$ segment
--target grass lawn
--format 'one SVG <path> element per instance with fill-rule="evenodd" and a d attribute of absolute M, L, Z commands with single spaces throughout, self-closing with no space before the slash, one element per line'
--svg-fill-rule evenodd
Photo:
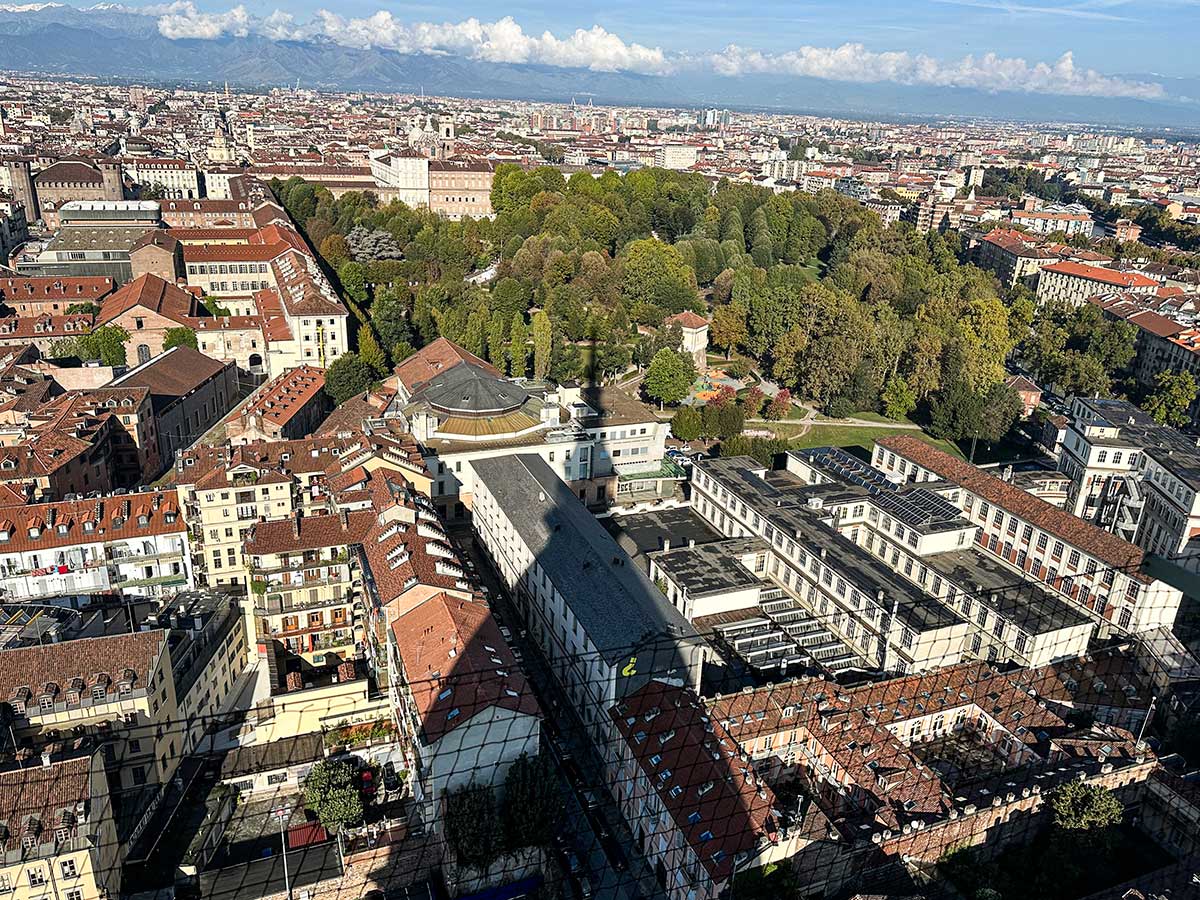
<path fill-rule="evenodd" d="M 930 444 L 960 459 L 964 456 L 953 443 L 933 438 L 923 432 L 912 430 L 831 425 L 818 425 L 813 427 L 806 433 L 793 439 L 792 446 L 797 449 L 802 449 L 825 446 L 833 446 L 849 448 L 858 447 L 870 452 L 876 439 L 901 434 L 913 436 Z M 782 424 L 771 426 L 779 436 L 795 436 L 800 429 Z"/>

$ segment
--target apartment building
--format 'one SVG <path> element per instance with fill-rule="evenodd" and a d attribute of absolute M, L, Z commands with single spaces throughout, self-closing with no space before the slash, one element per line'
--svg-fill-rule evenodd
<path fill-rule="evenodd" d="M 258 522 L 251 527 L 244 544 L 256 632 L 256 641 L 262 654 L 268 640 L 280 641 L 288 652 L 319 666 L 334 658 L 341 660 L 355 655 L 355 647 L 363 637 L 361 625 L 354 620 L 358 596 L 354 583 L 358 570 L 356 549 L 376 519 L 376 513 L 369 509 Z"/>
<path fill-rule="evenodd" d="M 195 164 L 185 159 L 162 157 L 143 157 L 129 156 L 121 159 L 121 166 L 124 173 L 130 180 L 144 188 L 151 187 L 161 198 L 186 199 L 195 199 L 201 197 L 202 193 L 200 182 L 199 171 Z"/>
<path fill-rule="evenodd" d="M 176 459 L 178 453 L 191 445 L 221 420 L 234 404 L 238 395 L 237 373 L 232 363 L 212 359 L 189 347 L 180 345 L 148 360 L 111 382 L 111 387 L 122 389 L 142 387 L 148 389 L 157 429 L 159 461 Z"/>
<path fill-rule="evenodd" d="M 238 446 L 197 447 L 179 455 L 175 467 L 175 484 L 188 521 L 195 551 L 205 561 L 199 568 L 210 585 L 247 585 L 244 545 L 252 527 L 259 521 L 289 520 L 298 512 L 307 517 L 332 511 L 331 500 L 335 492 L 342 498 L 337 508 L 366 508 L 372 499 L 366 489 L 370 472 L 381 469 L 399 472 L 419 490 L 428 491 L 430 480 L 417 449 L 410 441 L 353 432 L 292 441 L 261 441 Z"/>
<path fill-rule="evenodd" d="M 195 295 L 156 275 L 146 274 L 120 288 L 104 300 L 96 320 L 97 327 L 110 324 L 122 328 L 129 336 L 126 342 L 127 359 L 141 364 L 162 353 L 166 333 L 170 330 L 188 326 L 190 320 L 198 315 L 200 307 Z"/>
<path fill-rule="evenodd" d="M 1077 307 L 1087 302 L 1089 298 L 1098 294 L 1120 290 L 1136 294 L 1153 295 L 1159 288 L 1159 281 L 1135 272 L 1121 272 L 1099 266 L 1069 261 L 1061 261 L 1042 267 L 1038 280 L 1037 299 L 1040 304 L 1059 303 L 1072 307 Z"/>
<path fill-rule="evenodd" d="M 388 631 L 389 689 L 396 721 L 405 740 L 405 764 L 412 774 L 413 798 L 422 805 L 424 820 L 439 831 L 444 820 L 442 803 L 447 793 L 477 784 L 501 789 L 511 764 L 523 755 L 536 756 L 540 749 L 541 713 L 523 673 L 503 637 L 487 603 L 480 596 L 466 598 L 442 591 L 436 593 L 394 618 Z"/>
<path fill-rule="evenodd" d="M 609 712 L 620 738 L 607 746 L 605 778 L 639 848 L 657 874 L 661 886 L 672 900 L 713 900 L 728 893 L 736 871 L 761 866 L 781 838 L 776 795 L 750 764 L 739 756 L 736 742 L 721 722 L 712 720 L 699 698 L 687 688 L 652 680 L 621 699 Z"/>
<path fill-rule="evenodd" d="M 1079 211 L 1063 211 L 1014 209 L 1010 213 L 1010 221 L 1030 232 L 1043 235 L 1061 232 L 1069 237 L 1077 235 L 1091 237 L 1094 228 L 1094 224 L 1090 213 L 1085 210 Z"/>
<path fill-rule="evenodd" d="M 618 700 L 654 677 L 696 689 L 705 652 L 701 637 L 609 535 L 549 465 L 538 454 L 520 454 L 477 460 L 473 518 L 475 533 L 513 595 L 532 639 L 536 641 L 567 695 L 574 701 L 586 728 L 598 746 L 613 737 L 607 711 Z"/>
<path fill-rule="evenodd" d="M 283 373 L 260 387 L 241 409 L 238 416 L 226 424 L 226 436 L 234 444 L 259 440 L 274 441 L 301 439 L 314 432 L 333 406 L 324 390 L 325 382 L 323 370 L 307 365 Z"/>
<path fill-rule="evenodd" d="M 114 290 L 116 285 L 112 277 L 82 277 L 29 276 L 0 278 L 0 303 L 18 316 L 65 315 L 72 305 L 92 303 L 98 306 L 104 298 Z"/>
<path fill-rule="evenodd" d="M 994 272 L 1001 283 L 1011 288 L 1020 283 L 1033 286 L 1041 269 L 1060 260 L 1060 255 L 1038 245 L 1037 241 L 1016 230 L 995 228 L 980 239 L 975 249 L 975 262 L 982 268 Z"/>
<path fill-rule="evenodd" d="M 85 602 L 90 598 L 119 591 L 128 596 L 159 596 L 195 586 L 187 527 L 173 491 L 144 491 L 96 498 L 0 507 L 0 569 L 3 592 L 12 600 L 57 600 L 65 598 Z"/>
<path fill-rule="evenodd" d="M 11 766 L 0 772 L 0 819 L 9 824 L 0 843 L 0 892 L 13 900 L 35 900 L 52 895 L 67 900 L 96 900 L 120 895 L 124 849 L 120 845 L 114 821 L 115 813 L 101 753 L 87 750 L 67 754 L 46 754 L 39 764 Z"/>
<path fill-rule="evenodd" d="M 1001 560 L 1017 577 L 1040 581 L 1046 591 L 1073 604 L 1096 620 L 1101 634 L 1147 631 L 1174 623 L 1182 593 L 1143 571 L 1145 553 L 1141 548 L 1036 497 L 1000 479 L 910 436 L 897 436 L 876 442 L 872 459 L 873 467 L 916 483 L 943 482 L 966 519 L 979 527 L 975 544 Z"/>
<path fill-rule="evenodd" d="M 1192 542 L 1200 529 L 1200 452 L 1194 438 L 1160 424 L 1128 401 L 1075 397 L 1058 467 L 1071 479 L 1069 498 L 1073 513 L 1157 555 L 1175 559 L 1186 569 L 1200 570 L 1200 544 Z"/>
<path fill-rule="evenodd" d="M 1113 725 L 1073 728 L 1041 700 L 1039 691 L 1047 675 L 1041 670 L 1020 670 L 1004 676 L 985 663 L 974 662 L 852 688 L 821 679 L 803 679 L 716 698 L 708 704 L 708 715 L 720 722 L 759 771 L 771 778 L 801 778 L 849 853 L 857 844 L 894 857 L 904 853 L 933 862 L 952 846 L 970 846 L 993 838 L 995 830 L 1014 817 L 1022 822 L 1042 805 L 1044 795 L 1066 780 L 1082 779 L 1114 788 L 1144 782 L 1156 763 L 1130 732 Z M 929 765 L 940 749 L 958 741 L 968 742 L 986 760 L 994 778 L 970 779 L 959 772 Z M 845 872 L 829 867 L 809 873 L 814 888 L 837 891 L 837 877 L 861 877 L 862 862 Z M 1005 783 L 1005 777 L 1019 771 L 1027 776 Z"/>

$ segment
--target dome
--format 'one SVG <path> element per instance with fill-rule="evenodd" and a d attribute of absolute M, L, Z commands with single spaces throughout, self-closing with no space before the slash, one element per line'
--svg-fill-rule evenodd
<path fill-rule="evenodd" d="M 515 384 L 500 378 L 481 368 L 470 363 L 460 363 L 433 380 L 422 391 L 422 399 L 436 409 L 444 413 L 460 416 L 496 416 L 514 411 L 522 407 L 529 399 L 529 394 Z"/>

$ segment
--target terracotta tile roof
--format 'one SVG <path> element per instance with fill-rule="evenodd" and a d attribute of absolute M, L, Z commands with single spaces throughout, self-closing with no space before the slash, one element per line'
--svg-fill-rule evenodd
<path fill-rule="evenodd" d="M 1064 260 L 1044 267 L 1042 272 L 1052 272 L 1085 279 L 1124 288 L 1141 287 L 1156 287 L 1159 282 L 1138 273 L 1128 272 L 1118 272 L 1107 268 Z"/>
<path fill-rule="evenodd" d="M 100 313 L 97 317 L 97 323 L 101 324 L 113 321 L 117 317 L 137 307 L 148 309 L 181 324 L 186 324 L 186 318 L 197 315 L 198 305 L 194 295 L 152 274 L 146 274 L 123 286 L 102 302 Z"/>
<path fill-rule="evenodd" d="M 255 523 L 245 542 L 245 553 L 254 556 L 299 552 L 305 550 L 346 546 L 361 543 L 375 522 L 376 514 L 374 510 L 362 510 L 336 514 L 305 516 L 297 516 L 289 519 Z"/>
<path fill-rule="evenodd" d="M 666 324 L 672 324 L 676 323 L 685 328 L 696 329 L 706 327 L 710 324 L 707 319 L 691 310 L 686 310 L 666 319 Z"/>
<path fill-rule="evenodd" d="M 59 701 L 64 700 L 75 678 L 77 687 L 82 685 L 90 698 L 91 688 L 103 684 L 109 697 L 115 698 L 119 693 L 119 683 L 132 679 L 132 690 L 146 689 L 157 659 L 166 645 L 168 631 L 163 628 L 124 634 L 72 640 L 33 647 L 9 649 L 0 654 L 0 701 L 28 698 L 32 710 L 36 708 L 37 699 L 49 685 Z M 97 675 L 106 675 L 108 679 L 98 680 Z"/>
<path fill-rule="evenodd" d="M 44 300 L 65 300 L 73 302 L 83 302 L 98 300 L 114 290 L 115 282 L 111 277 L 81 277 L 27 276 L 0 279 L 0 299 L 10 303 Z"/>
<path fill-rule="evenodd" d="M 877 443 L 947 480 L 961 485 L 987 501 L 1025 520 L 1115 568 L 1123 569 L 1131 577 L 1145 579 L 1138 571 L 1144 559 L 1144 550 L 1118 537 L 1008 483 L 911 436 L 898 435 L 880 439 Z"/>
<path fill-rule="evenodd" d="M 421 725 L 421 738 L 428 746 L 488 710 L 501 709 L 528 716 L 540 716 L 540 711 L 522 671 L 505 642 L 487 604 L 479 599 L 467 599 L 440 592 L 391 622 L 391 630 Z"/>
<path fill-rule="evenodd" d="M 753 764 L 742 760 L 739 746 L 720 721 L 710 717 L 697 697 L 689 690 L 652 679 L 609 710 L 616 726 L 649 783 L 714 882 L 724 882 L 733 872 L 735 855 L 756 847 L 761 837 L 776 841 L 779 832 L 771 811 L 776 799 L 768 784 L 754 772 Z"/>
<path fill-rule="evenodd" d="M 498 369 L 458 345 L 443 337 L 439 337 L 416 353 L 404 360 L 394 370 L 396 375 L 411 395 L 423 385 L 441 373 L 463 362 L 469 362 L 498 377 L 503 377 Z"/>
<path fill-rule="evenodd" d="M 247 405 L 241 412 L 241 418 L 257 415 L 279 424 L 289 421 L 317 395 L 323 390 L 325 383 L 324 369 L 303 365 L 297 368 L 286 371 L 261 388 L 253 402 Z"/>
<path fill-rule="evenodd" d="M 107 543 L 156 535 L 186 532 L 186 524 L 179 512 L 177 496 L 171 491 L 146 491 L 87 500 L 63 501 L 0 507 L 0 534 L 8 533 L 8 540 L 0 540 L 0 553 L 50 550 L 62 547 L 96 543 Z"/>
<path fill-rule="evenodd" d="M 6 825 L 0 832 L 0 851 L 9 852 L 20 850 L 27 835 L 36 835 L 40 843 L 54 843 L 57 828 L 69 828 L 73 837 L 81 834 L 80 825 L 86 825 L 87 805 L 94 799 L 91 795 L 90 760 L 89 756 L 78 756 L 71 759 L 53 762 L 48 766 L 37 765 L 0 772 L 0 821 Z"/>

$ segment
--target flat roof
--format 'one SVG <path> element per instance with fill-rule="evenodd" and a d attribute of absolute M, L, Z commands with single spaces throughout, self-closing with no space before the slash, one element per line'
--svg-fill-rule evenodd
<path fill-rule="evenodd" d="M 970 549 L 934 553 L 919 560 L 932 571 L 954 582 L 957 586 L 989 604 L 1005 618 L 1034 635 L 1085 624 L 1091 621 L 1090 617 L 1068 602 L 1048 592 L 1034 579 L 1028 579 L 1023 583 L 1017 582 L 1015 572 L 990 555 Z"/>
<path fill-rule="evenodd" d="M 757 575 L 733 557 L 756 552 L 766 553 L 770 548 L 766 541 L 757 537 L 747 537 L 682 547 L 654 552 L 648 555 L 671 579 L 692 597 L 703 597 L 750 589 L 766 583 L 765 575 Z"/>
<path fill-rule="evenodd" d="M 632 648 L 645 645 L 656 636 L 673 641 L 700 640 L 696 631 L 637 566 L 538 454 L 515 454 L 473 461 L 475 476 L 486 486 L 552 583 L 564 598 L 598 652 L 612 665 L 625 658 Z"/>

